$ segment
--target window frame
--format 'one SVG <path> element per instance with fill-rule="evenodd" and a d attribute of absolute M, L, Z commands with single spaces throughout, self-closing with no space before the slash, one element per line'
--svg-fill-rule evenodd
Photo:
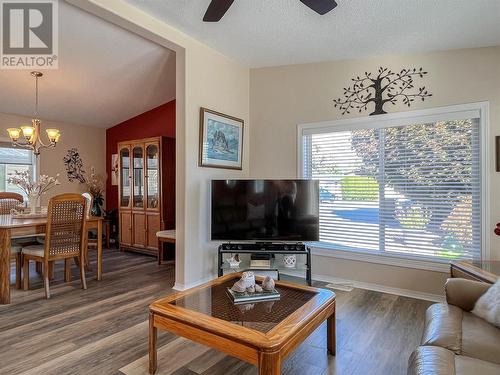
<path fill-rule="evenodd" d="M 481 254 L 482 260 L 490 260 L 490 192 L 489 183 L 491 170 L 490 165 L 489 117 L 489 101 L 448 106 L 419 110 L 392 113 L 380 115 L 311 123 L 297 124 L 297 177 L 306 178 L 304 171 L 304 150 L 303 143 L 304 135 L 323 133 L 334 131 L 343 131 L 367 128 L 382 128 L 408 125 L 418 123 L 423 123 L 470 118 L 479 118 L 481 202 Z M 443 272 L 449 272 L 449 260 L 430 256 L 420 256 L 400 254 L 390 254 L 382 252 L 374 252 L 360 249 L 356 250 L 340 250 L 327 243 L 316 243 L 310 244 L 313 254 L 323 256 L 385 264 Z"/>
<path fill-rule="evenodd" d="M 34 181 L 38 181 L 40 174 L 40 162 L 39 158 L 36 157 L 33 151 L 32 152 L 31 159 L 31 163 L 33 167 L 33 177 Z M 10 138 L 4 137 L 0 137 L 0 143 L 7 143 L 11 144 L 12 142 Z M 17 148 L 22 149 L 19 147 L 11 147 L 13 148 Z"/>

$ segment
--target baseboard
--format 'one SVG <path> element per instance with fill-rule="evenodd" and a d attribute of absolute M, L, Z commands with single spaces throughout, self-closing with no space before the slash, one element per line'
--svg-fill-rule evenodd
<path fill-rule="evenodd" d="M 172 289 L 178 291 L 182 291 L 198 286 L 214 279 L 217 278 L 217 275 L 210 275 L 210 276 L 200 279 L 196 281 L 184 284 L 176 281 Z"/>
<path fill-rule="evenodd" d="M 324 275 L 312 274 L 312 280 L 330 283 L 351 283 L 356 288 L 375 291 L 407 297 L 424 300 L 435 302 L 444 302 L 445 298 L 444 295 L 435 294 L 422 292 L 406 289 L 387 286 L 378 284 L 345 279 Z M 300 277 L 304 277 L 303 272 L 295 271 L 280 272 L 286 275 Z"/>
<path fill-rule="evenodd" d="M 445 299 L 444 295 L 421 292 L 408 289 L 392 287 L 384 285 L 359 281 L 339 278 L 326 275 L 312 274 L 312 280 L 330 283 L 351 283 L 356 288 L 391 294 L 434 302 L 444 302 Z M 217 275 L 211 275 L 209 276 L 186 284 L 175 282 L 173 289 L 177 291 L 183 291 L 200 285 L 217 278 Z M 281 272 L 281 274 L 304 278 L 304 272 L 289 270 L 291 271 Z"/>

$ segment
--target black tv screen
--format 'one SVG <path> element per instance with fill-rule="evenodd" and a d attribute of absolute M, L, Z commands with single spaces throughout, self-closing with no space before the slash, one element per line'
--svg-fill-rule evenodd
<path fill-rule="evenodd" d="M 213 180 L 211 188 L 211 240 L 252 240 L 302 242 L 319 240 L 319 181 L 307 180 Z"/>

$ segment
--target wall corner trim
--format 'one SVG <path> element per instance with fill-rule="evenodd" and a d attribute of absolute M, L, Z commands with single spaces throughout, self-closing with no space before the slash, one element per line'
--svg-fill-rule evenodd
<path fill-rule="evenodd" d="M 188 283 L 185 284 L 176 282 L 172 288 L 173 290 L 180 291 L 184 291 L 186 290 L 200 285 L 215 279 L 218 277 L 216 274 L 212 274 L 207 277 Z"/>

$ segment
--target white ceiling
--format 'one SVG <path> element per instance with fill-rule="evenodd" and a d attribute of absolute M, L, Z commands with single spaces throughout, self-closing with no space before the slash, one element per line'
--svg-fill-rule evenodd
<path fill-rule="evenodd" d="M 64 2 L 59 1 L 59 69 L 43 71 L 44 75 L 39 82 L 39 117 L 43 119 L 90 126 L 109 127 L 156 107 L 175 98 L 175 53 L 83 11 Z M 32 116 L 34 111 L 34 81 L 29 70 L 0 70 L 0 112 Z"/>
<path fill-rule="evenodd" d="M 500 0 L 337 0 L 338 7 L 326 15 L 320 16 L 309 9 L 298 0 L 235 0 L 232 6 L 219 23 L 203 23 L 202 18 L 210 0 L 125 0 L 130 3 L 229 56 L 251 67 L 281 65 L 364 57 L 395 53 L 406 53 L 496 45 L 500 45 Z"/>

